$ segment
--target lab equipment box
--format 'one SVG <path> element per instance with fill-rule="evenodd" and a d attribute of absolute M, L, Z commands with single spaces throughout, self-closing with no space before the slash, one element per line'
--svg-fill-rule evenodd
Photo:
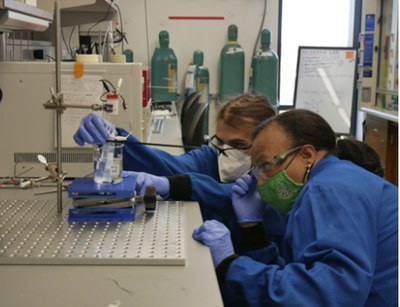
<path fill-rule="evenodd" d="M 47 159 L 48 163 L 56 164 L 56 120 L 55 111 L 45 109 L 43 104 L 51 98 L 51 88 L 56 89 L 55 63 L 22 62 L 2 62 L 0 66 L 0 135 L 5 145 L 0 147 L 0 177 L 11 176 L 41 177 L 47 174 L 42 164 L 38 162 L 37 155 L 41 154 Z M 81 78 L 75 78 L 74 63 L 64 62 L 61 65 L 61 91 L 64 97 L 64 104 L 73 104 L 88 105 L 101 103 L 100 97 L 105 91 L 102 84 L 99 80 L 106 79 L 116 86 L 119 79 L 124 79 L 119 93 L 124 97 L 127 104 L 126 112 L 122 107 L 117 115 L 101 112 L 103 117 L 117 126 L 125 129 L 142 141 L 142 63 L 114 63 L 84 64 Z M 62 115 L 62 171 L 67 172 L 67 177 L 83 177 L 93 172 L 93 158 L 91 146 L 80 147 L 73 141 L 73 135 L 79 126 L 80 120 L 92 111 L 88 109 L 66 109 Z"/>

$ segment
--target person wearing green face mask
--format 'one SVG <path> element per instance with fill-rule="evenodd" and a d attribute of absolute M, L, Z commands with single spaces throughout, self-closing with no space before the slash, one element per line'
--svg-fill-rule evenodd
<path fill-rule="evenodd" d="M 205 222 L 193 232 L 193 237 L 210 248 L 225 306 L 397 306 L 398 300 L 398 188 L 379 176 L 349 161 L 343 160 L 336 156 L 336 135 L 327 122 L 319 115 L 310 111 L 297 109 L 286 112 L 264 122 L 254 130 L 251 156 L 254 167 L 253 174 L 241 176 L 233 187 L 233 207 L 247 243 L 247 252 L 245 256 L 237 255 L 231 245 L 229 233 L 224 225 L 214 220 Z M 274 242 L 268 241 L 262 222 L 267 205 L 288 214 L 282 249 L 278 249 Z"/>
<path fill-rule="evenodd" d="M 298 153 L 302 148 L 302 146 L 298 146 L 293 148 L 278 156 L 274 157 L 273 163 L 264 163 L 255 168 L 255 173 L 258 178 L 262 178 L 266 181 L 259 185 L 258 189 L 261 199 L 265 203 L 270 205 L 283 213 L 288 213 L 291 209 L 304 185 L 304 182 L 309 174 L 311 169 L 311 163 L 306 169 L 301 183 L 297 183 L 289 177 L 286 170 L 296 157 Z M 265 174 L 265 173 L 275 166 L 282 165 L 291 154 L 293 156 L 287 166 L 269 179 Z"/>

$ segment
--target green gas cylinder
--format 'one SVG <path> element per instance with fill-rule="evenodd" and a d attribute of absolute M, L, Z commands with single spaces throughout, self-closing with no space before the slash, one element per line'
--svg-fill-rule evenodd
<path fill-rule="evenodd" d="M 203 61 L 204 57 L 203 52 L 200 50 L 195 50 L 193 54 L 193 59 L 191 63 L 189 64 L 186 72 L 185 81 L 185 88 L 184 92 L 186 96 L 192 93 L 197 91 L 197 86 L 196 88 L 197 83 L 196 76 L 197 78 L 197 73 L 199 66 L 203 65 Z"/>
<path fill-rule="evenodd" d="M 201 95 L 199 99 L 199 103 L 203 103 L 208 105 L 206 111 L 204 118 L 204 129 L 203 133 L 204 135 L 208 135 L 208 130 L 209 120 L 208 122 L 209 114 L 209 71 L 207 67 L 203 66 L 203 62 L 204 56 L 202 51 L 199 51 L 198 56 L 198 61 L 194 61 L 198 64 L 195 75 L 196 85 L 196 91 L 200 93 Z"/>
<path fill-rule="evenodd" d="M 193 54 L 193 64 L 197 66 L 198 68 L 198 66 L 202 66 L 204 61 L 204 54 L 201 50 L 197 49 L 199 50 L 195 50 Z"/>
<path fill-rule="evenodd" d="M 271 32 L 267 29 L 263 29 L 261 36 L 261 48 L 257 50 L 252 60 L 252 79 L 251 92 L 256 95 L 262 95 L 266 96 L 275 107 L 279 108 L 278 95 L 278 80 L 279 76 L 278 69 L 278 57 L 275 51 L 270 47 L 271 41 Z"/>
<path fill-rule="evenodd" d="M 207 67 L 203 66 L 204 58 L 204 53 L 200 50 L 195 50 L 193 54 L 193 61 L 189 65 L 187 69 L 185 81 L 185 95 L 187 96 L 195 92 L 199 92 L 200 96 L 197 103 L 209 104 L 209 71 Z M 204 135 L 208 134 L 208 106 L 205 111 L 204 122 L 204 129 L 203 133 Z"/>
<path fill-rule="evenodd" d="M 186 73 L 185 86 L 185 96 L 197 91 L 201 93 L 200 102 L 207 103 L 209 102 L 209 71 L 207 67 L 203 66 L 204 58 L 204 53 L 200 50 L 195 50 L 193 54 L 193 61 L 189 65 Z"/>
<path fill-rule="evenodd" d="M 169 102 L 177 100 L 177 59 L 174 53 L 173 49 L 169 48 L 169 33 L 164 30 L 159 32 L 159 39 L 160 47 L 155 49 L 151 62 L 151 89 L 152 101 L 157 102 Z"/>
<path fill-rule="evenodd" d="M 129 63 L 133 63 L 134 61 L 134 52 L 130 49 L 126 49 L 123 51 L 123 55 L 124 54 L 126 58 L 126 62 Z"/>
<path fill-rule="evenodd" d="M 194 53 L 193 57 L 193 61 L 196 66 L 195 76 L 196 90 L 197 92 L 201 93 L 201 96 L 199 101 L 203 103 L 208 103 L 209 101 L 209 71 L 207 67 L 203 66 L 204 60 L 204 53 L 200 50 L 196 50 Z"/>
<path fill-rule="evenodd" d="M 221 51 L 220 58 L 220 96 L 221 102 L 225 102 L 234 96 L 244 93 L 244 67 L 245 57 L 243 48 L 239 45 L 237 41 L 238 33 L 238 29 L 236 25 L 230 25 L 228 28 L 228 42 Z"/>
<path fill-rule="evenodd" d="M 203 66 L 199 66 L 196 72 L 196 90 L 201 93 L 200 102 L 205 103 L 209 103 L 209 71 L 207 67 Z"/>

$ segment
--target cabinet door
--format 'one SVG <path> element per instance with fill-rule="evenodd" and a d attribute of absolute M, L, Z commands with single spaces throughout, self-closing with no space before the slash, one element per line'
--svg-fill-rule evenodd
<path fill-rule="evenodd" d="M 377 152 L 380 157 L 385 168 L 385 174 L 386 172 L 386 164 L 387 142 L 387 136 L 388 132 L 387 125 L 387 121 L 376 117 L 367 116 L 364 128 L 364 142 L 373 148 Z"/>
<path fill-rule="evenodd" d="M 386 163 L 385 176 L 387 180 L 398 186 L 398 124 L 393 122 L 388 122 L 388 133 L 387 148 Z"/>
<path fill-rule="evenodd" d="M 364 128 L 364 142 L 373 148 L 377 152 L 381 159 L 385 169 L 385 178 L 393 184 L 398 185 L 398 124 L 390 121 L 373 116 L 367 115 L 367 116 Z"/>

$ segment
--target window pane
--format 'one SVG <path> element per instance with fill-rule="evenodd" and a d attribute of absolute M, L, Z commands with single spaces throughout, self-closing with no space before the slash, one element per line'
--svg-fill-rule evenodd
<path fill-rule="evenodd" d="M 352 46 L 353 37 L 354 9 L 354 0 L 282 0 L 282 17 L 281 50 L 280 105 L 293 105 L 293 100 L 298 50 L 298 46 L 318 46 L 341 47 L 348 47 Z"/>

